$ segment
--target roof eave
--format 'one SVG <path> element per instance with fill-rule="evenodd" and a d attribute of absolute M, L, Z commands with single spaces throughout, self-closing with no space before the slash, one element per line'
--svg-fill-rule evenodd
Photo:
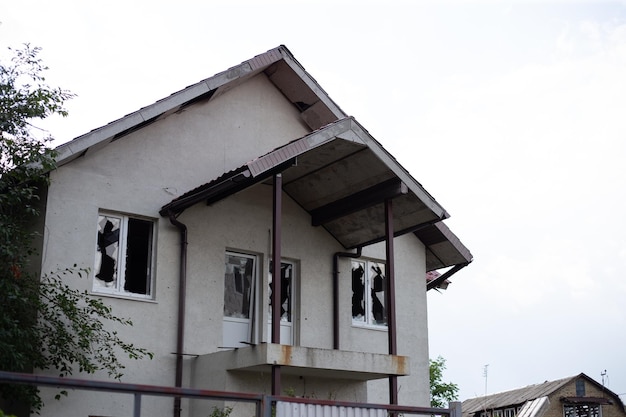
<path fill-rule="evenodd" d="M 330 112 L 337 119 L 347 116 L 293 56 L 285 46 L 281 45 L 231 68 L 174 93 L 167 97 L 78 137 L 57 147 L 57 167 L 64 165 L 92 151 L 100 148 L 127 134 L 181 110 L 190 104 L 206 99 L 212 98 L 218 90 L 223 91 L 227 88 L 234 87 L 246 79 L 266 70 L 274 64 L 282 60 L 303 82 L 326 108 L 325 112 Z M 305 111 L 301 117 L 306 118 Z"/>

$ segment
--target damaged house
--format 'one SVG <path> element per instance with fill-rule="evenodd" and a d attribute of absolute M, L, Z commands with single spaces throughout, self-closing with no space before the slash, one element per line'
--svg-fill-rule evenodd
<path fill-rule="evenodd" d="M 58 147 L 58 166 L 51 174 L 44 201 L 40 268 L 45 272 L 77 263 L 92 270 L 90 279 L 73 278 L 69 284 L 107 301 L 118 316 L 131 318 L 135 326 L 118 330 L 124 339 L 155 352 L 154 360 L 128 361 L 123 382 L 241 392 L 284 394 L 351 401 L 429 406 L 429 371 L 426 302 L 427 289 L 445 286 L 453 274 L 471 262 L 471 254 L 443 222 L 449 214 L 354 118 L 348 117 L 282 45 Z M 129 416 L 133 398 L 98 392 L 83 392 L 61 401 L 47 400 L 42 415 L 89 416 Z M 142 403 L 144 414 L 152 416 L 207 416 L 211 409 L 206 401 L 152 397 Z M 249 415 L 235 408 L 234 415 Z"/>
<path fill-rule="evenodd" d="M 626 417 L 626 411 L 623 403 L 618 395 L 605 387 L 604 382 L 599 383 L 582 372 L 581 374 L 556 380 L 549 381 L 495 394 L 465 400 L 462 404 L 462 417 Z"/>

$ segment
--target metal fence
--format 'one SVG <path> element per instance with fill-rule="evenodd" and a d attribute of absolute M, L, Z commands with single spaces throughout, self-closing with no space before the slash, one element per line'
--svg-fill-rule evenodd
<path fill-rule="evenodd" d="M 100 391 L 134 395 L 133 417 L 141 417 L 141 404 L 143 396 L 159 396 L 211 400 L 226 400 L 236 402 L 253 403 L 256 407 L 255 417 L 386 417 L 390 415 L 412 415 L 454 417 L 461 417 L 461 402 L 451 402 L 448 408 L 435 408 L 363 403 L 305 398 L 301 398 L 237 392 L 232 392 L 183 388 L 104 381 L 54 377 L 48 376 L 0 371 L 0 384 L 23 384 L 39 386 L 49 386 L 79 390 Z"/>

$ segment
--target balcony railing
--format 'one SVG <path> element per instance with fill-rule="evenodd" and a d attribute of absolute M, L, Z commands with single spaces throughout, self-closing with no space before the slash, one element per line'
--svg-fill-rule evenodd
<path fill-rule="evenodd" d="M 99 391 L 134 395 L 133 417 L 141 417 L 141 402 L 143 396 L 158 396 L 213 400 L 225 400 L 235 402 L 253 403 L 256 407 L 255 417 L 291 417 L 295 416 L 318 417 L 379 417 L 391 415 L 417 415 L 426 416 L 461 417 L 461 402 L 451 402 L 448 408 L 435 408 L 380 404 L 361 403 L 341 401 L 312 399 L 249 393 L 206 390 L 150 385 L 133 384 L 116 382 L 54 377 L 30 374 L 4 372 L 0 370 L 0 384 L 24 384 L 38 386 L 48 386 L 78 390 Z"/>

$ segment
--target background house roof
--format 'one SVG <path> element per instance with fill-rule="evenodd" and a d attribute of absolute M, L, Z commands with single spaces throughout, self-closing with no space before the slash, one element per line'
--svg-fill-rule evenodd
<path fill-rule="evenodd" d="M 582 373 L 575 376 L 568 377 L 552 381 L 545 381 L 544 383 L 531 385 L 526 387 L 481 397 L 474 398 L 463 401 L 462 406 L 462 411 L 464 416 L 480 411 L 517 406 L 531 400 L 550 395 L 567 384 L 581 378 L 602 390 L 615 401 L 622 411 L 624 411 L 624 406 L 618 395 L 612 392 L 604 387 L 596 381 Z"/>
<path fill-rule="evenodd" d="M 569 377 L 552 381 L 545 381 L 544 383 L 536 384 L 521 388 L 508 391 L 470 399 L 463 401 L 462 406 L 463 413 L 472 413 L 487 409 L 487 410 L 511 406 L 516 406 L 524 403 L 527 401 L 542 397 L 547 396 L 576 377 Z"/>

